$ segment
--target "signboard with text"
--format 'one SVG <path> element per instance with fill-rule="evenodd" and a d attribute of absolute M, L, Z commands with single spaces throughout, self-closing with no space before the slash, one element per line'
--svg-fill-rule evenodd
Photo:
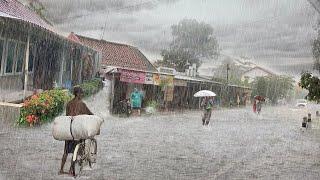
<path fill-rule="evenodd" d="M 143 72 L 128 70 L 121 70 L 120 81 L 125 82 L 131 83 L 144 84 L 145 82 L 146 74 Z"/>
<path fill-rule="evenodd" d="M 168 86 L 172 86 L 174 85 L 173 80 L 174 80 L 174 76 L 167 75 L 161 74 L 153 74 L 153 79 L 154 85 L 159 85 L 163 83 L 164 84 Z"/>
<path fill-rule="evenodd" d="M 145 76 L 145 80 L 144 84 L 154 84 L 153 75 L 152 73 L 146 73 Z"/>

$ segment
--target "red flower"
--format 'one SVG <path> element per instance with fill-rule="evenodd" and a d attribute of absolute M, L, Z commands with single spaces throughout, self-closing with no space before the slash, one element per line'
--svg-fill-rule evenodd
<path fill-rule="evenodd" d="M 28 115 L 26 118 L 27 121 L 30 125 L 33 121 L 33 116 L 35 115 Z"/>

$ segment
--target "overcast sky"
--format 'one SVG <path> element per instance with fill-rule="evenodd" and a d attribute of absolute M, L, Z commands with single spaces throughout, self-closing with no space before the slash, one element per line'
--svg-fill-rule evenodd
<path fill-rule="evenodd" d="M 170 26 L 177 23 L 184 18 L 195 19 L 211 24 L 215 30 L 215 34 L 219 42 L 223 53 L 234 56 L 246 56 L 254 59 L 255 62 L 273 69 L 279 71 L 298 74 L 303 69 L 310 69 L 312 64 L 311 43 L 316 34 L 314 27 L 317 21 L 318 15 L 307 0 L 187 0 L 40 0 L 47 8 L 49 17 L 59 29 L 65 32 L 69 32 L 73 31 L 82 35 L 100 39 L 101 38 L 111 41 L 126 43 L 138 47 L 153 61 L 162 57 L 159 54 L 161 49 L 166 48 L 171 39 Z"/>

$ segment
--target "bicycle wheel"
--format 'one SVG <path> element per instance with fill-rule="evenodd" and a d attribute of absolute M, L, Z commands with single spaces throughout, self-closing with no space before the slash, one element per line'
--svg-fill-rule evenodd
<path fill-rule="evenodd" d="M 72 158 L 71 167 L 73 172 L 73 176 L 77 176 L 80 175 L 81 172 L 83 168 L 83 165 L 84 161 L 83 163 L 84 148 L 85 148 L 83 143 L 79 143 L 81 144 L 77 144 L 74 151 Z"/>
<path fill-rule="evenodd" d="M 96 163 L 97 149 L 97 141 L 94 139 L 90 139 L 89 145 L 90 149 L 89 154 L 89 165 L 92 169 L 92 164 Z"/>

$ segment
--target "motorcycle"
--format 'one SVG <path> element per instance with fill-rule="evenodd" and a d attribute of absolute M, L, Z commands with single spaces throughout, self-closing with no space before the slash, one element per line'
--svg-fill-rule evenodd
<path fill-rule="evenodd" d="M 126 114 L 127 118 L 128 117 L 130 116 L 132 112 L 131 103 L 129 99 L 123 99 L 125 100 L 121 100 L 119 103 L 120 107 L 120 113 L 122 114 Z"/>

